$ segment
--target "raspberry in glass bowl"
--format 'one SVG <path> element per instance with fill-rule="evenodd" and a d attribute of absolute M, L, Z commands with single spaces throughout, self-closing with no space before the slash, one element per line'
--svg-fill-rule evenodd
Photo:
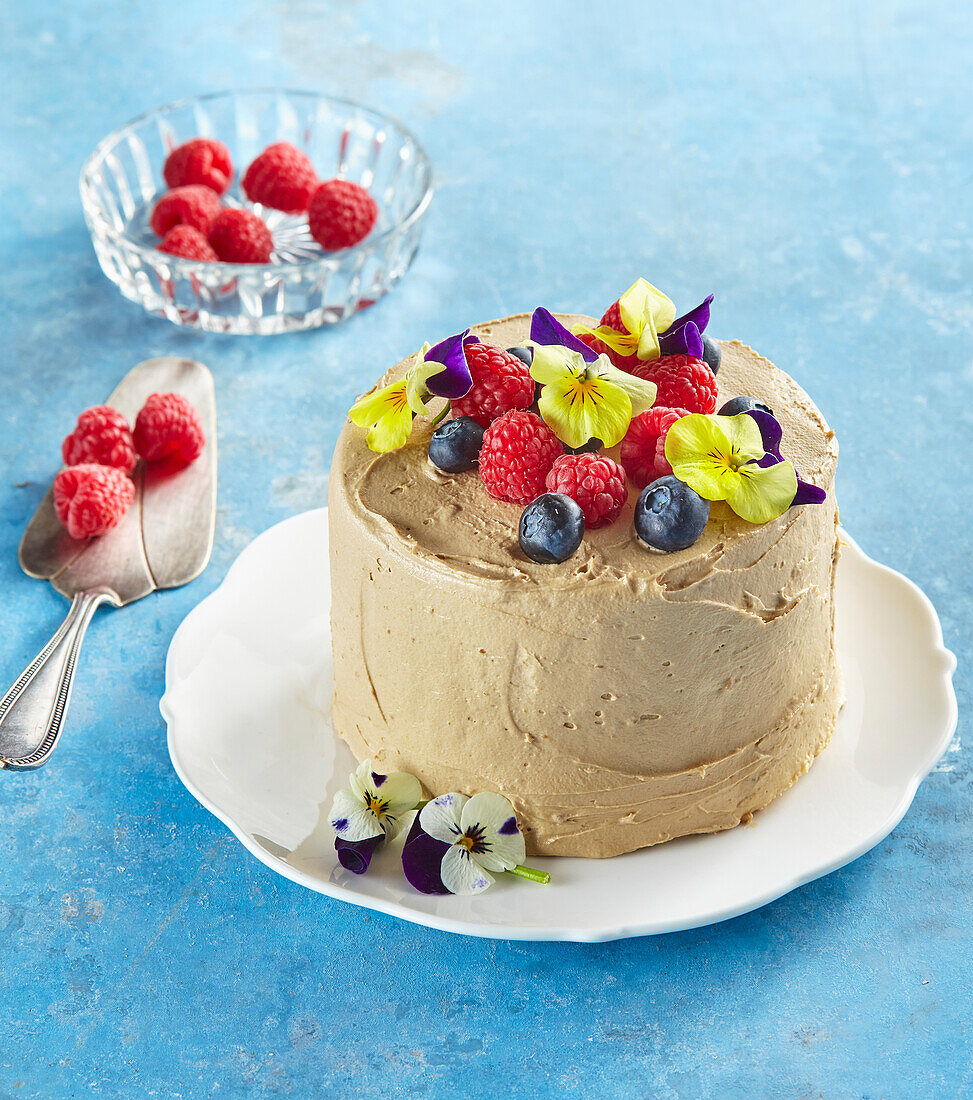
<path fill-rule="evenodd" d="M 154 110 L 105 137 L 82 169 L 80 188 L 85 217 L 100 265 L 126 298 L 177 324 L 225 333 L 274 334 L 318 327 L 339 321 L 369 306 L 393 288 L 410 267 L 419 246 L 424 217 L 432 196 L 432 166 L 417 139 L 395 119 L 356 103 L 302 91 L 254 90 L 225 92 L 182 101 Z M 162 242 L 150 223 L 154 206 L 168 189 L 162 170 L 171 151 L 196 138 L 212 138 L 228 150 L 232 163 L 231 180 L 219 198 L 224 209 L 248 210 L 264 220 L 273 244 L 268 263 L 230 263 L 184 257 L 160 250 Z M 342 179 L 364 187 L 377 206 L 377 220 L 364 239 L 348 248 L 327 251 L 310 233 L 307 213 L 289 213 L 250 201 L 241 185 L 249 165 L 272 144 L 286 141 L 309 157 L 320 180 Z"/>

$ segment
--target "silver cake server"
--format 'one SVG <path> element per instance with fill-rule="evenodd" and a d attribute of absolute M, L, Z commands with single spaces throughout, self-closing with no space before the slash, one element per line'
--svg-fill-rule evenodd
<path fill-rule="evenodd" d="M 103 602 L 119 608 L 158 589 L 180 586 L 197 577 L 209 562 L 214 536 L 217 474 L 215 393 L 211 374 L 203 364 L 187 359 L 164 357 L 145 361 L 130 371 L 107 401 L 132 423 L 148 395 L 158 392 L 179 392 L 198 410 L 206 437 L 204 453 L 190 466 L 176 469 L 166 463 L 141 464 L 135 473 L 136 498 L 120 525 L 100 538 L 85 541 L 73 540 L 55 516 L 52 492 L 48 492 L 28 525 L 20 545 L 19 561 L 26 574 L 47 580 L 72 602 L 63 624 L 0 701 L 0 768 L 38 769 L 49 760 L 62 731 L 80 646 L 93 614 Z"/>

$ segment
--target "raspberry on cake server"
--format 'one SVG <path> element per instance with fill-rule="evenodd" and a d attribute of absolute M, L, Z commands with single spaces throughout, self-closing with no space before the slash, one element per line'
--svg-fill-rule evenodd
<path fill-rule="evenodd" d="M 64 624 L 0 701 L 0 768 L 35 769 L 48 762 L 63 731 L 79 650 L 90 620 L 103 603 L 120 608 L 157 590 L 179 586 L 195 578 L 208 564 L 215 525 L 216 493 L 216 418 L 213 380 L 205 365 L 178 356 L 147 360 L 130 371 L 104 404 L 84 411 L 62 445 L 65 465 L 28 525 L 20 544 L 19 561 L 26 574 L 46 580 L 71 602 Z M 182 459 L 195 452 L 195 461 L 156 461 L 178 450 Z M 136 467 L 136 450 L 145 461 Z M 153 393 L 165 396 L 148 402 Z"/>
<path fill-rule="evenodd" d="M 447 396 L 427 350 L 392 367 L 378 388 L 360 400 L 340 435 L 329 484 L 335 727 L 360 758 L 417 776 L 428 792 L 497 790 L 515 806 L 530 854 L 607 857 L 689 834 L 733 828 L 782 794 L 827 746 L 844 698 L 834 639 L 834 579 L 838 548 L 834 483 L 838 444 L 808 394 L 778 368 L 739 341 L 715 341 L 706 335 L 712 296 L 682 316 L 664 293 L 640 279 L 597 319 L 537 311 L 482 323 L 450 340 L 453 391 Z"/>

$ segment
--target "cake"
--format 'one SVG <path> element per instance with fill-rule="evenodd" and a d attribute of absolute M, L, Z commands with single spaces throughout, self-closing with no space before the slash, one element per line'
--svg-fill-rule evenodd
<path fill-rule="evenodd" d="M 632 484 L 620 516 L 609 525 L 585 531 L 579 550 L 560 565 L 530 560 L 517 536 L 523 506 L 491 497 L 477 472 L 443 473 L 427 457 L 435 415 L 417 415 L 404 445 L 381 454 L 370 449 L 363 429 L 349 420 L 340 434 L 330 476 L 329 509 L 335 728 L 358 758 L 415 775 L 429 793 L 499 791 L 515 805 L 530 854 L 605 858 L 691 834 L 718 831 L 747 822 L 804 774 L 831 737 L 843 699 L 834 638 L 834 581 L 839 542 L 834 487 L 837 447 L 833 433 L 809 397 L 789 376 L 739 341 L 720 342 L 719 400 L 746 395 L 771 408 L 783 432 L 783 452 L 824 501 L 790 508 L 766 522 L 747 522 L 721 500 L 713 500 L 701 536 L 687 548 L 664 554 L 644 545 L 632 525 L 640 489 Z M 529 344 L 532 317 L 524 313 L 476 325 L 471 335 L 502 349 Z M 556 315 L 567 329 L 595 332 L 596 320 L 580 315 Z M 384 387 L 403 379 L 420 352 L 395 365 L 378 384 Z"/>

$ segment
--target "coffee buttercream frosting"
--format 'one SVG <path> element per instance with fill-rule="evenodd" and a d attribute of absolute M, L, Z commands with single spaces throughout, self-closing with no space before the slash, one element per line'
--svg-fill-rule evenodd
<path fill-rule="evenodd" d="M 805 479 L 828 491 L 824 505 L 796 507 L 765 524 L 750 524 L 715 502 L 705 532 L 692 548 L 664 555 L 640 545 L 633 530 L 634 489 L 623 515 L 609 527 L 589 531 L 574 558 L 556 565 L 533 563 L 520 550 L 517 533 L 521 508 L 489 497 L 475 471 L 448 476 L 426 459 L 431 423 L 420 418 L 406 446 L 385 455 L 368 450 L 364 431 L 347 422 L 339 439 L 330 478 L 329 509 L 336 728 L 359 758 L 417 775 L 428 792 L 496 790 L 515 805 L 531 854 L 608 857 L 689 834 L 722 830 L 744 822 L 791 786 L 829 741 L 843 697 L 834 641 L 834 581 L 838 546 L 834 486 L 837 446 L 834 435 L 807 394 L 792 379 L 744 344 L 723 341 L 719 401 L 746 394 L 771 406 L 783 429 L 783 452 Z M 482 340 L 503 347 L 525 343 L 531 318 L 519 315 L 473 327 Z M 383 384 L 401 377 L 412 356 L 387 373 Z M 560 316 L 567 326 L 591 318 Z"/>

